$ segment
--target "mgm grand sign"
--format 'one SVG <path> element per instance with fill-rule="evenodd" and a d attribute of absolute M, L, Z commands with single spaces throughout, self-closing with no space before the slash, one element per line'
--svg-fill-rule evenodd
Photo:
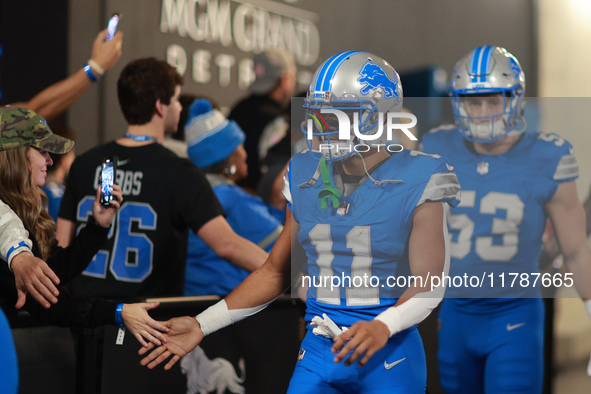
<path fill-rule="evenodd" d="M 213 83 L 215 75 L 220 88 L 235 85 L 240 89 L 246 89 L 254 79 L 251 57 L 269 47 L 285 48 L 292 53 L 298 66 L 298 83 L 303 87 L 311 80 L 311 73 L 307 68 L 313 66 L 318 60 L 320 41 L 317 23 L 319 18 L 317 14 L 285 3 L 267 0 L 162 0 L 161 7 L 160 29 L 161 33 L 174 34 L 200 44 L 196 45 L 185 39 L 180 43 L 170 43 L 166 50 L 167 61 L 196 83 L 205 84 Z"/>

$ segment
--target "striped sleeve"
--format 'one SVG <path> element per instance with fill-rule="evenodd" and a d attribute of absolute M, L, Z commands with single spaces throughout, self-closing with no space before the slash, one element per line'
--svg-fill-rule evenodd
<path fill-rule="evenodd" d="M 20 252 L 26 250 L 31 251 L 32 243 L 28 237 L 29 235 L 22 222 L 9 206 L 0 200 L 0 257 L 8 263 L 10 268 L 10 260 Z"/>
<path fill-rule="evenodd" d="M 283 179 L 283 187 L 282 192 L 291 210 L 292 208 L 292 197 L 290 189 L 291 167 L 291 162 L 290 162 L 287 169 L 284 174 Z"/>
<path fill-rule="evenodd" d="M 461 189 L 455 172 L 441 172 L 432 174 L 417 205 L 418 206 L 428 201 L 439 201 L 446 202 L 452 206 L 456 207 L 459 203 Z"/>
<path fill-rule="evenodd" d="M 260 248 L 265 250 L 275 242 L 279 236 L 283 229 L 283 225 L 278 225 L 272 232 L 268 234 L 265 238 L 258 242 L 257 246 L 261 247 Z"/>
<path fill-rule="evenodd" d="M 579 176 L 579 169 L 578 164 L 574 155 L 572 154 L 567 154 L 562 156 L 558 164 L 553 176 L 553 180 L 558 181 L 570 180 L 575 179 Z"/>

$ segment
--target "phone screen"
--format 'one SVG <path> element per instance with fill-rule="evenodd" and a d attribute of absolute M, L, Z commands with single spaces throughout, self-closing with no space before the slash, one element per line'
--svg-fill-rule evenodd
<path fill-rule="evenodd" d="M 109 20 L 108 25 L 108 35 L 106 40 L 111 40 L 116 32 L 117 27 L 119 20 L 119 14 L 115 13 Z"/>
<path fill-rule="evenodd" d="M 112 187 L 114 182 L 116 163 L 116 158 L 110 158 L 105 160 L 102 164 L 101 175 L 101 192 L 100 203 L 103 205 L 108 205 L 113 200 L 113 196 L 111 192 Z"/>

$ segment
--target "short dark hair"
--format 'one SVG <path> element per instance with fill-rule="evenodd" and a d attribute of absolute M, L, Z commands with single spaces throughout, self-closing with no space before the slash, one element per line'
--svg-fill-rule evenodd
<path fill-rule="evenodd" d="M 117 83 L 117 90 L 119 102 L 122 112 L 128 124 L 133 125 L 141 125 L 150 122 L 152 118 L 157 100 L 160 100 L 164 104 L 169 104 L 171 99 L 174 95 L 176 86 L 182 85 L 183 81 L 181 76 L 175 68 L 162 60 L 152 57 L 133 60 L 125 66 L 121 73 Z"/>

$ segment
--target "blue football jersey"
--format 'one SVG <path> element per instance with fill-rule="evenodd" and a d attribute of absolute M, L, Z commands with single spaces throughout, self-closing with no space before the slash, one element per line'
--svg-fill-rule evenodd
<path fill-rule="evenodd" d="M 429 155 L 416 151 L 405 151 L 392 155 L 371 174 L 375 180 L 382 181 L 379 185 L 367 179 L 353 191 L 338 198 L 338 206 L 321 207 L 321 198 L 327 180 L 318 177 L 319 162 L 310 151 L 295 154 L 291 161 L 285 179 L 284 191 L 295 220 L 300 226 L 298 239 L 306 254 L 304 285 L 308 285 L 306 318 L 308 322 L 315 316 L 325 313 L 339 326 L 349 326 L 359 320 L 370 320 L 397 301 L 397 297 L 409 286 L 402 281 L 392 282 L 397 278 L 408 278 L 411 274 L 409 266 L 409 240 L 414 209 L 426 201 L 442 201 L 456 206 L 459 196 L 459 185 L 451 164 L 438 156 Z M 333 163 L 327 162 L 332 187 L 338 183 L 333 172 Z M 317 182 L 309 181 L 316 176 Z"/>
<path fill-rule="evenodd" d="M 560 183 L 576 179 L 578 175 L 578 167 L 570 143 L 555 134 L 546 134 L 534 132 L 523 133 L 517 143 L 503 155 L 489 155 L 477 153 L 465 140 L 457 128 L 446 126 L 432 131 L 423 138 L 422 145 L 425 153 L 436 153 L 448 158 L 453 164 L 462 188 L 461 203 L 450 211 L 448 223 L 451 240 L 451 256 L 450 277 L 465 276 L 482 278 L 477 287 L 475 281 L 467 286 L 448 286 L 445 297 L 535 297 L 539 295 L 540 278 L 532 275 L 539 272 L 538 264 L 546 218 L 544 207 L 553 197 Z M 457 299 L 456 303 L 469 303 L 472 301 Z"/>

